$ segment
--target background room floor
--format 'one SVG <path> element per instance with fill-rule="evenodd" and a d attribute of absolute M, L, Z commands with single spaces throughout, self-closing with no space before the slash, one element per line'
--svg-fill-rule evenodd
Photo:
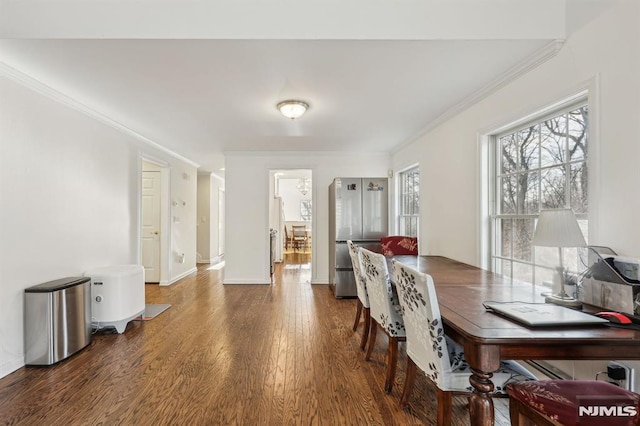
<path fill-rule="evenodd" d="M 311 247 L 306 246 L 308 247 L 303 247 L 295 249 L 291 247 L 283 249 L 283 254 L 301 253 L 310 254 L 311 252 Z"/>
<path fill-rule="evenodd" d="M 89 347 L 55 366 L 43 368 L 23 368 L 0 380 L 0 419 L 2 424 L 101 424 L 280 425 L 284 424 L 381 425 L 435 425 L 436 398 L 433 386 L 420 373 L 407 411 L 400 409 L 398 403 L 405 377 L 406 355 L 402 344 L 396 380 L 391 394 L 385 394 L 383 387 L 386 353 L 386 339 L 381 332 L 371 362 L 366 362 L 359 347 L 361 328 L 354 333 L 351 328 L 356 306 L 355 299 L 335 299 L 327 285 L 309 285 L 311 269 L 302 267 L 305 263 L 283 263 L 276 265 L 274 285 L 222 285 L 222 271 L 202 264 L 198 272 L 169 287 L 146 285 L 146 303 L 170 303 L 172 307 L 151 321 L 130 322 L 124 334 L 98 333 Z M 466 399 L 455 398 L 453 425 L 469 425 Z M 509 425 L 506 400 L 496 400 L 496 425 Z"/>

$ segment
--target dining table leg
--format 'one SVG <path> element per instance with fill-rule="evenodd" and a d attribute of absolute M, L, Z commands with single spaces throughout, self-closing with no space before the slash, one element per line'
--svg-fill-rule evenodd
<path fill-rule="evenodd" d="M 469 400 L 469 406 L 470 422 L 472 426 L 494 426 L 494 407 L 491 395 L 494 390 L 494 386 L 491 380 L 493 374 L 484 372 L 471 368 L 472 373 L 470 380 L 473 390 Z"/>

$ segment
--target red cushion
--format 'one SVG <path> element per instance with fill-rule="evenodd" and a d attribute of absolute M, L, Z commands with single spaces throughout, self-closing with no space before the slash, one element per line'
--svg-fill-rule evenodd
<path fill-rule="evenodd" d="M 404 255 L 418 255 L 417 241 L 417 237 L 399 236 L 389 236 L 381 238 L 382 252 L 383 256 Z"/>
<path fill-rule="evenodd" d="M 640 395 L 625 390 L 615 385 L 602 381 L 554 380 L 546 381 L 524 381 L 507 385 L 508 396 L 515 399 L 547 417 L 563 425 L 600 425 L 604 424 L 608 426 L 619 425 L 636 425 L 640 416 L 628 414 L 640 413 L 639 409 Z M 598 411 L 599 407 L 608 407 L 620 406 L 615 413 Z M 579 407 L 583 407 L 583 412 L 580 412 Z M 592 411 L 584 412 L 587 409 Z M 636 408 L 626 408 L 632 406 Z"/>

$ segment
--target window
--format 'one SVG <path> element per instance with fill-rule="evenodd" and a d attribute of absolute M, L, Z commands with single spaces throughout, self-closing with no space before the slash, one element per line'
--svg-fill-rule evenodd
<path fill-rule="evenodd" d="M 301 200 L 300 205 L 300 216 L 302 221 L 310 221 L 312 217 L 312 200 L 308 199 L 309 200 Z"/>
<path fill-rule="evenodd" d="M 418 232 L 419 212 L 419 185 L 420 177 L 419 168 L 415 167 L 399 174 L 399 215 L 398 234 L 417 237 Z"/>
<path fill-rule="evenodd" d="M 585 100 L 522 126 L 497 135 L 493 139 L 492 189 L 490 193 L 492 197 L 491 210 L 491 267 L 493 271 L 522 281 L 538 284 L 551 281 L 553 269 L 559 263 L 557 248 L 533 247 L 531 243 L 536 220 L 541 209 L 548 209 L 570 207 L 574 210 L 586 240 L 588 224 L 587 220 L 588 206 L 588 171 L 587 167 L 589 111 Z M 565 249 L 564 257 L 567 268 L 578 271 L 577 249 Z"/>

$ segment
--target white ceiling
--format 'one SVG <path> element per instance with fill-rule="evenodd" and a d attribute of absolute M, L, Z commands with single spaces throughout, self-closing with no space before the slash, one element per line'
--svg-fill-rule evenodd
<path fill-rule="evenodd" d="M 419 135 L 450 110 L 488 87 L 544 49 L 554 37 L 535 36 L 500 39 L 457 39 L 454 35 L 443 39 L 432 36 L 422 40 L 379 39 L 373 34 L 365 34 L 369 39 L 352 40 L 316 39 L 280 39 L 276 40 L 234 39 L 9 39 L 0 40 L 0 61 L 68 96 L 152 141 L 201 165 L 202 170 L 220 173 L 225 151 L 367 151 L 390 152 Z M 292 121 L 281 116 L 275 106 L 279 101 L 291 98 L 302 99 L 310 104 L 310 109 L 302 118 Z"/>

